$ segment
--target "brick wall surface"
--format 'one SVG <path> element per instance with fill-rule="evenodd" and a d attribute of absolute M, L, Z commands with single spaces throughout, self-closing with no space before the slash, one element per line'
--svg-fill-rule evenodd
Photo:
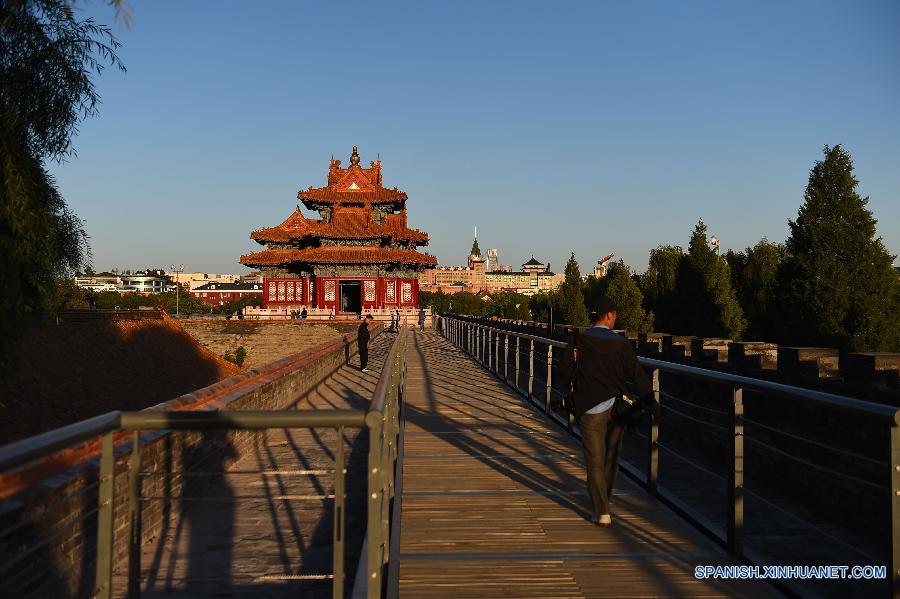
<path fill-rule="evenodd" d="M 0 597 L 91 597 L 95 586 L 98 472 L 99 458 L 91 457 L 76 467 L 35 482 L 16 495 L 0 501 Z M 212 410 L 232 410 L 289 409 L 301 404 L 306 394 L 342 366 L 356 353 L 355 333 L 338 340 L 244 373 L 149 409 L 160 411 L 189 409 Z M 251 431 L 152 431 L 141 434 L 140 445 L 142 472 L 223 471 L 253 447 L 255 436 Z M 117 436 L 115 465 L 114 564 L 127 559 L 129 522 L 127 498 L 128 461 L 132 450 L 132 433 L 126 432 Z M 154 476 L 150 474 L 143 479 L 142 497 L 178 497 L 195 490 L 203 477 Z M 179 502 L 145 501 L 142 505 L 142 541 L 147 542 L 160 532 L 166 520 L 178 516 Z M 382 326 L 376 325 L 373 336 L 381 332 Z"/>

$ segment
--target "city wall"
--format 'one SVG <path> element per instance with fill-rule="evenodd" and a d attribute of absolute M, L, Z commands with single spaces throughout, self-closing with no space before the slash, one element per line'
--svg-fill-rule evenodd
<path fill-rule="evenodd" d="M 98 441 L 28 465 L 16 473 L 4 473 L 0 488 L 0 597 L 91 597 L 95 586 L 98 471 Z M 345 364 L 356 352 L 356 333 L 232 377 L 151 408 L 155 411 L 292 409 L 298 406 L 312 389 Z M 222 472 L 242 456 L 253 450 L 260 437 L 249 431 L 178 432 L 154 431 L 141 434 L 141 459 L 143 472 Z M 169 500 L 142 502 L 142 542 L 147 542 L 163 532 L 177 518 L 182 502 L 171 500 L 196 491 L 205 477 L 145 476 L 142 491 L 144 497 L 163 497 Z M 114 529 L 115 533 L 114 564 L 127 560 L 129 522 L 127 499 L 128 461 L 132 451 L 131 432 L 125 432 L 116 436 Z M 382 325 L 375 325 L 373 337 L 384 331 Z M 74 458 L 78 465 L 62 468 L 58 464 L 71 464 Z"/>

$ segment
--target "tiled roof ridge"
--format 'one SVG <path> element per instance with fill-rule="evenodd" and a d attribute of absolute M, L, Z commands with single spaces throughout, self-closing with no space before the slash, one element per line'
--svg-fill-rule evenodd
<path fill-rule="evenodd" d="M 307 219 L 300 212 L 299 208 L 283 222 L 277 226 L 256 230 L 251 233 L 251 238 L 262 244 L 266 242 L 284 242 L 309 236 L 320 238 L 337 239 L 367 239 L 390 238 L 395 241 L 408 240 L 423 244 L 427 244 L 429 238 L 427 233 L 408 227 L 402 214 L 388 214 L 383 223 L 375 223 L 371 218 L 371 213 L 362 208 L 351 208 L 340 206 L 335 208 L 331 222 L 315 219 Z"/>
<path fill-rule="evenodd" d="M 268 249 L 241 256 L 240 262 L 245 265 L 273 266 L 295 262 L 338 264 L 390 264 L 413 265 L 437 265 L 437 258 L 429 254 L 410 249 L 400 248 L 387 248 L 368 246 L 322 246 L 322 247 L 299 249 Z"/>

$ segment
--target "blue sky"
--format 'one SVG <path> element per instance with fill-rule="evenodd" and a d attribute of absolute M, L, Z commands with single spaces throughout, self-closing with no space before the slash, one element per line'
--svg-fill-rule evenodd
<path fill-rule="evenodd" d="M 429 248 L 445 266 L 464 263 L 477 224 L 481 248 L 499 247 L 502 262 L 518 266 L 533 254 L 559 269 L 574 250 L 584 272 L 601 256 L 613 251 L 639 272 L 645 269 L 649 250 L 660 244 L 684 244 L 701 216 L 726 248 L 742 249 L 763 237 L 782 242 L 800 205 L 808 173 L 824 144 L 843 144 L 853 156 L 861 190 L 879 222 L 878 230 L 891 254 L 900 254 L 900 7 L 897 1 L 609 2 L 187 2 L 132 0 L 133 28 L 115 27 L 128 73 L 106 70 L 97 81 L 103 101 L 99 116 L 83 123 L 75 144 L 79 156 L 52 169 L 70 206 L 88 223 L 96 269 L 157 267 L 183 262 L 189 271 L 246 272 L 237 257 L 259 247 L 247 237 L 252 229 L 278 224 L 295 208 L 297 189 L 324 185 L 330 155 L 347 160 L 352 146 L 358 144 L 364 165 L 381 154 L 386 185 L 407 191 L 411 225 L 431 233 Z M 96 0 L 76 6 L 99 21 L 114 24 L 114 10 Z"/>

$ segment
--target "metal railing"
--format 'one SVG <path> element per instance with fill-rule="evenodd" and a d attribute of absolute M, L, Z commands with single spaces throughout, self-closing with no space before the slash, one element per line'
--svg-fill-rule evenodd
<path fill-rule="evenodd" d="M 344 565 L 346 465 L 343 432 L 345 428 L 368 429 L 366 554 L 359 559 L 365 560 L 367 598 L 381 598 L 386 567 L 388 563 L 391 531 L 390 508 L 394 493 L 399 427 L 399 410 L 405 387 L 407 331 L 405 326 L 393 341 L 368 409 L 133 412 L 114 411 L 1 447 L 0 452 L 0 473 L 28 464 L 62 450 L 101 437 L 97 507 L 89 513 L 97 515 L 96 579 L 94 597 L 109 599 L 113 596 L 113 576 L 115 564 L 115 446 L 123 431 L 131 432 L 131 449 L 127 467 L 128 547 L 127 572 L 129 598 L 140 597 L 141 567 L 141 502 L 160 498 L 142 496 L 142 482 L 146 476 L 161 473 L 141 471 L 141 431 L 220 431 L 319 428 L 335 428 L 338 440 L 334 454 L 334 494 L 303 497 L 304 499 L 334 500 L 332 574 L 284 576 L 286 580 L 331 578 L 333 598 L 344 598 Z M 189 474 L 169 471 L 163 474 Z"/>
<path fill-rule="evenodd" d="M 887 429 L 884 462 L 838 449 L 858 461 L 867 461 L 881 473 L 882 484 L 858 481 L 876 488 L 874 492 L 883 493 L 883 511 L 872 515 L 890 531 L 884 553 L 888 560 L 887 577 L 891 596 L 900 596 L 900 409 L 894 407 L 748 377 L 647 358 L 639 357 L 639 363 L 648 369 L 654 395 L 666 413 L 680 414 L 690 420 L 721 429 L 727 444 L 727 471 L 724 476 L 709 472 L 726 485 L 726 522 L 723 531 L 659 485 L 659 456 L 661 448 L 681 459 L 688 460 L 660 443 L 660 423 L 648 418 L 644 419 L 643 430 L 636 434 L 645 442 L 644 463 L 641 468 L 620 461 L 620 465 L 651 494 L 674 508 L 709 536 L 716 539 L 736 558 L 753 562 L 758 561 L 758 554 L 744 548 L 745 517 L 744 508 L 746 490 L 744 485 L 745 423 L 761 428 L 772 428 L 744 418 L 745 392 L 753 392 L 755 396 L 773 397 L 848 415 L 862 415 Z M 479 319 L 448 315 L 441 318 L 437 328 L 442 335 L 556 420 L 575 436 L 580 436 L 572 413 L 563 421 L 550 408 L 553 398 L 561 399 L 567 393 L 565 376 L 561 376 L 563 353 L 569 347 L 567 343 L 499 328 Z M 661 373 L 711 384 L 730 390 L 727 409 L 714 410 L 671 395 L 661 388 Z M 722 425 L 706 422 L 680 411 L 683 404 L 716 413 L 722 420 Z M 803 437 L 780 431 L 775 432 L 809 443 L 816 443 Z M 837 543 L 847 543 L 823 533 Z M 769 509 L 781 509 L 770 503 Z"/>

